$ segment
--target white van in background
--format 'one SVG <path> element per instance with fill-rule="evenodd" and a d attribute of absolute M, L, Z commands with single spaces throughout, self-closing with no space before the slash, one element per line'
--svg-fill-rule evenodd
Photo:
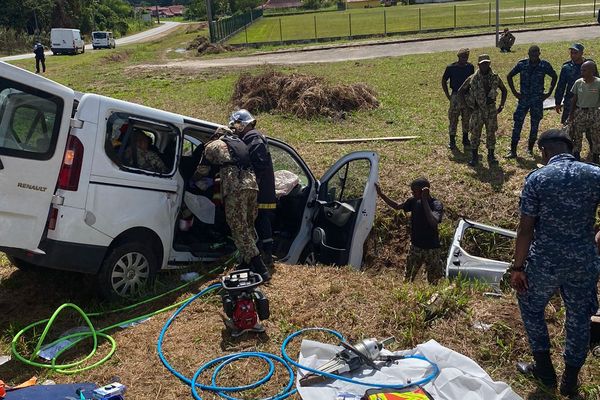
<path fill-rule="evenodd" d="M 70 54 L 85 53 L 85 44 L 81 36 L 80 30 L 76 29 L 56 28 L 51 29 L 51 50 L 54 55 L 59 54 Z"/>
<path fill-rule="evenodd" d="M 115 40 L 112 32 L 106 31 L 96 31 L 92 33 L 92 46 L 94 50 L 100 48 L 115 48 L 116 46 Z"/>

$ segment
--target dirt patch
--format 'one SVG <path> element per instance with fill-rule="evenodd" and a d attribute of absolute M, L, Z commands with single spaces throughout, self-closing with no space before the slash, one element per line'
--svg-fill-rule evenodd
<path fill-rule="evenodd" d="M 198 36 L 188 45 L 187 50 L 196 50 L 199 56 L 209 54 L 217 54 L 234 51 L 239 50 L 232 46 L 221 44 L 216 44 L 210 43 L 208 39 L 204 36 Z"/>
<path fill-rule="evenodd" d="M 131 51 L 127 50 L 125 51 L 117 52 L 113 52 L 103 57 L 103 59 L 109 62 L 124 62 L 128 60 L 129 60 Z"/>
<path fill-rule="evenodd" d="M 379 105 L 375 91 L 363 83 L 331 85 L 322 78 L 303 74 L 285 74 L 271 70 L 259 75 L 242 74 L 235 85 L 232 100 L 233 105 L 255 112 L 267 112 L 273 110 L 278 112 L 292 114 L 298 117 L 308 119 L 320 116 L 331 117 L 335 119 L 344 119 L 348 111 L 376 109 Z"/>

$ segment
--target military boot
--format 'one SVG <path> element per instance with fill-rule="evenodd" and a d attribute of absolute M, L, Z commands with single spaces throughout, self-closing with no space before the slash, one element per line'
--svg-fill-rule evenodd
<path fill-rule="evenodd" d="M 263 282 L 267 282 L 271 279 L 271 275 L 267 269 L 260 255 L 257 255 L 250 260 L 250 270 L 262 276 Z"/>
<path fill-rule="evenodd" d="M 274 263 L 273 260 L 272 242 L 270 243 L 263 243 L 262 249 L 261 252 L 261 256 L 266 267 L 269 269 L 273 268 Z"/>
<path fill-rule="evenodd" d="M 478 165 L 479 154 L 478 153 L 478 148 L 474 148 L 471 150 L 472 156 L 472 157 L 468 164 L 469 165 L 473 167 Z"/>
<path fill-rule="evenodd" d="M 557 376 L 551 359 L 550 352 L 533 352 L 534 359 L 533 363 L 518 362 L 517 367 L 518 371 L 524 374 L 531 374 L 536 379 L 545 387 L 551 389 L 556 389 L 557 385 Z"/>
<path fill-rule="evenodd" d="M 487 158 L 489 166 L 490 165 L 494 165 L 498 164 L 498 160 L 496 158 L 494 153 L 494 149 L 488 149 L 488 153 Z"/>
<path fill-rule="evenodd" d="M 468 136 L 468 132 L 463 132 L 462 135 L 462 142 L 464 149 L 470 148 L 471 146 L 471 144 Z"/>
<path fill-rule="evenodd" d="M 505 158 L 509 159 L 513 159 L 517 158 L 517 144 L 519 143 L 511 143 L 510 150 L 505 157 Z"/>
<path fill-rule="evenodd" d="M 570 398 L 577 396 L 579 387 L 578 376 L 580 369 L 569 365 L 565 363 L 565 369 L 562 376 L 560 387 L 560 394 L 564 396 L 568 396 Z"/>
<path fill-rule="evenodd" d="M 534 147 L 536 142 L 535 140 L 531 141 L 531 139 L 528 143 L 528 149 L 527 151 L 529 156 L 534 156 Z"/>
<path fill-rule="evenodd" d="M 450 135 L 449 138 L 448 148 L 451 150 L 455 150 L 457 149 L 456 142 L 456 136 L 454 135 Z"/>

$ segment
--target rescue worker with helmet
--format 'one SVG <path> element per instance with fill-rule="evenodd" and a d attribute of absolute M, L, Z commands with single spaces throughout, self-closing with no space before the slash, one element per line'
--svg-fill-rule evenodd
<path fill-rule="evenodd" d="M 244 109 L 241 109 L 232 113 L 230 119 L 229 126 L 233 131 L 247 146 L 251 162 L 256 178 L 258 185 L 258 212 L 255 226 L 258 237 L 258 246 L 265 264 L 269 268 L 273 266 L 273 243 L 272 222 L 275 216 L 276 202 L 274 168 L 266 137 L 259 131 L 255 129 L 256 124 L 256 120 L 251 113 Z"/>
<path fill-rule="evenodd" d="M 271 277 L 261 257 L 256 244 L 254 225 L 257 213 L 257 197 L 258 187 L 246 145 L 235 135 L 226 128 L 219 128 L 216 132 L 216 139 L 208 143 L 205 148 L 204 157 L 209 164 L 219 167 L 221 195 L 224 204 L 226 221 L 230 228 L 234 242 L 240 254 L 241 262 L 238 269 L 249 269 L 254 272 L 260 274 L 266 283 Z M 204 168 L 202 161 L 198 168 Z"/>

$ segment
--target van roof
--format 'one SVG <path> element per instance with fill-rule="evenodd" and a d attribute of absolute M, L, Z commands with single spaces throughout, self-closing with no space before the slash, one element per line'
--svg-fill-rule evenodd
<path fill-rule="evenodd" d="M 112 33 L 112 31 L 93 31 L 92 34 L 97 33 Z"/>
<path fill-rule="evenodd" d="M 52 28 L 51 31 L 75 31 L 79 32 L 80 31 L 79 29 L 67 28 Z"/>

